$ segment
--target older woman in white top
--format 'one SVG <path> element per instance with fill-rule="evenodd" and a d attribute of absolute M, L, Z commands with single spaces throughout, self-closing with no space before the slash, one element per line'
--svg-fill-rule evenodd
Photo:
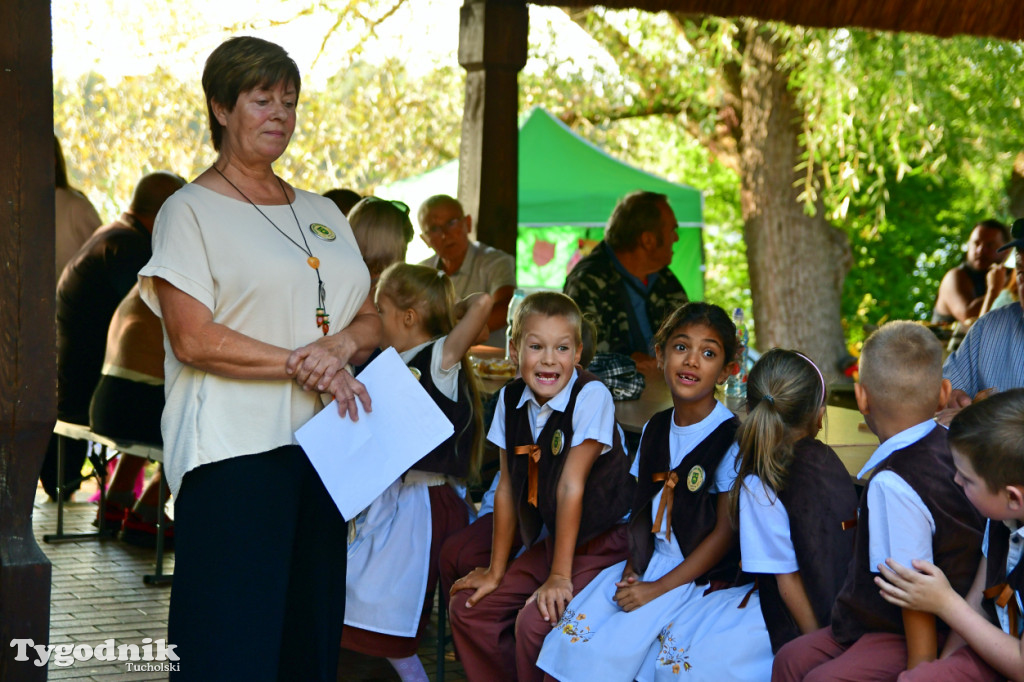
<path fill-rule="evenodd" d="M 167 481 L 176 498 L 176 562 L 167 641 L 177 646 L 180 679 L 335 680 L 344 605 L 346 544 L 345 524 L 293 434 L 334 395 L 340 411 L 356 418 L 356 399 L 369 409 L 369 397 L 345 366 L 363 361 L 377 344 L 380 321 L 369 296 L 370 278 L 346 219 L 331 200 L 290 187 L 275 174 L 271 165 L 285 151 L 295 127 L 300 78 L 295 64 L 278 45 L 243 36 L 223 42 L 208 58 L 203 76 L 213 143 L 219 154 L 213 166 L 169 199 L 156 220 L 152 259 L 140 274 L 144 298 L 165 323 L 165 406 L 162 423 Z"/>

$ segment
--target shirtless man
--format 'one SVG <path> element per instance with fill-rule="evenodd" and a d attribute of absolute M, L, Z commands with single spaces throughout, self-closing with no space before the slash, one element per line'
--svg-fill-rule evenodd
<path fill-rule="evenodd" d="M 1006 285 L 1007 271 L 1003 264 L 1007 255 L 996 252 L 1010 239 L 1008 228 L 1001 222 L 990 219 L 978 223 L 971 232 L 963 262 L 946 273 L 941 281 L 937 298 L 933 311 L 932 322 L 938 323 L 958 321 L 962 323 L 979 317 L 986 292 L 990 288 L 1001 289 Z"/>
<path fill-rule="evenodd" d="M 160 321 L 142 300 L 137 283 L 117 307 L 109 327 L 101 376 L 92 397 L 89 412 L 91 427 L 96 433 L 120 440 L 162 445 L 160 422 L 164 404 L 163 333 Z M 105 514 L 107 527 L 113 529 L 121 528 L 121 539 L 131 544 L 154 546 L 159 495 L 162 478 L 159 470 L 148 483 L 136 502 L 134 491 L 135 481 L 147 462 L 144 458 L 122 454 L 109 484 L 105 509 L 98 510 L 98 514 Z"/>

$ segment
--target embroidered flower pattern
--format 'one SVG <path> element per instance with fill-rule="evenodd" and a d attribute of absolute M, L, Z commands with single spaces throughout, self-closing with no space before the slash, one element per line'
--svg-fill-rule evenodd
<path fill-rule="evenodd" d="M 671 666 L 673 675 L 682 672 L 688 672 L 692 669 L 692 665 L 688 662 L 688 656 L 686 648 L 676 646 L 675 640 L 670 630 L 673 624 L 671 623 L 661 631 L 658 637 L 661 647 L 658 658 L 659 665 L 666 666 Z"/>
<path fill-rule="evenodd" d="M 586 614 L 582 613 L 577 614 L 574 610 L 566 609 L 563 614 L 557 626 L 561 633 L 571 638 L 569 643 L 586 643 L 592 638 L 593 634 L 589 626 L 584 626 L 582 622 L 586 619 Z"/>

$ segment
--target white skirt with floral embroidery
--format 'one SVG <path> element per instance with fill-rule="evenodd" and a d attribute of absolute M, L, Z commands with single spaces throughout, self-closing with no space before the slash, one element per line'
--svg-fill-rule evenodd
<path fill-rule="evenodd" d="M 687 584 L 674 589 L 631 612 L 624 612 L 613 599 L 616 589 L 615 583 L 620 581 L 626 562 L 621 562 L 604 570 L 572 600 L 557 625 L 546 638 L 538 660 L 539 667 L 558 680 L 577 680 L 591 682 L 598 680 L 632 682 L 646 659 L 655 655 L 660 648 L 659 635 L 682 605 L 700 597 L 705 588 Z M 661 578 L 683 561 L 673 537 L 671 546 L 660 538 L 643 578 L 647 583 Z"/>
<path fill-rule="evenodd" d="M 636 678 L 639 682 L 704 681 L 766 682 L 771 679 L 773 656 L 769 637 L 761 611 L 758 592 L 751 593 L 751 584 L 717 591 L 687 604 L 670 615 L 666 625 L 658 637 L 658 645 L 645 660 Z"/>

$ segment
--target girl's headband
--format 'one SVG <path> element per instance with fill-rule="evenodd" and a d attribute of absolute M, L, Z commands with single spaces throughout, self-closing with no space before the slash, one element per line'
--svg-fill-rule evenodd
<path fill-rule="evenodd" d="M 822 373 L 818 367 L 809 357 L 798 351 L 792 351 L 797 355 L 807 361 L 817 374 L 819 378 L 821 387 L 821 405 L 825 405 L 826 389 L 826 385 Z"/>

